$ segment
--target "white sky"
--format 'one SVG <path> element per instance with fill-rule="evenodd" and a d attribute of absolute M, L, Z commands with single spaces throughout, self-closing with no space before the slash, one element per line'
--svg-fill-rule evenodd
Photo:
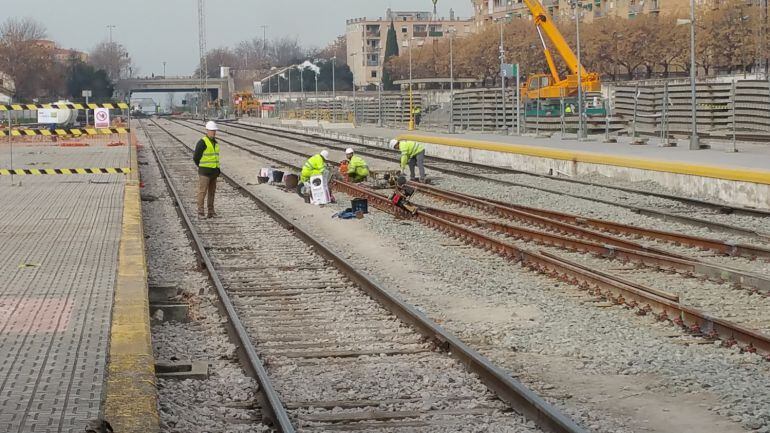
<path fill-rule="evenodd" d="M 118 26 L 113 31 L 114 40 L 126 46 L 143 75 L 160 74 L 163 69 L 162 62 L 166 61 L 167 75 L 189 75 L 198 66 L 197 0 L 64 0 L 2 0 L 3 17 L 32 17 L 46 26 L 49 36 L 63 47 L 89 51 L 100 41 L 108 38 L 107 24 Z M 233 45 L 241 40 L 262 37 L 262 24 L 268 25 L 268 39 L 281 36 L 297 36 L 304 45 L 323 46 L 345 32 L 345 19 L 366 16 L 372 18 L 383 16 L 388 7 L 397 10 L 432 10 L 432 0 L 296 0 L 290 1 L 242 0 L 207 0 L 207 44 L 209 49 Z M 459 17 L 470 17 L 472 13 L 472 0 L 438 0 L 439 15 L 448 17 L 451 7 Z"/>

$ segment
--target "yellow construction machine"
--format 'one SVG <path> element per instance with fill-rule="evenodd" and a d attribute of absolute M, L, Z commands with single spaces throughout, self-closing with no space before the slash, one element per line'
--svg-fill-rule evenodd
<path fill-rule="evenodd" d="M 601 98 L 601 84 L 599 74 L 594 72 L 587 72 L 581 64 L 565 39 L 554 23 L 552 18 L 539 0 L 523 0 L 531 13 L 543 47 L 545 57 L 551 74 L 542 73 L 530 75 L 527 80 L 522 86 L 521 93 L 525 101 L 525 109 L 528 116 L 536 115 L 547 116 L 560 116 L 562 112 L 566 114 L 577 114 L 578 75 L 583 92 L 584 108 L 587 116 L 605 115 L 606 111 Z M 566 77 L 562 78 L 557 68 L 552 54 L 546 42 L 545 37 L 549 40 L 566 64 L 570 72 Z"/>
<path fill-rule="evenodd" d="M 233 94 L 233 106 L 237 116 L 250 115 L 254 116 L 259 114 L 261 107 L 261 101 L 254 97 L 253 93 L 247 92 L 237 92 Z"/>

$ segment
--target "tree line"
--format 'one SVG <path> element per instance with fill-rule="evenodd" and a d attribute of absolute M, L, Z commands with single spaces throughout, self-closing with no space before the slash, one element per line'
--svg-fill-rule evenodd
<path fill-rule="evenodd" d="M 242 41 L 233 47 L 222 47 L 209 50 L 206 57 L 207 70 L 206 75 L 210 78 L 219 78 L 221 66 L 229 66 L 234 72 L 243 71 L 255 80 L 260 80 L 287 67 L 299 65 L 307 60 L 317 65 L 320 69 L 318 80 L 319 91 L 332 91 L 332 76 L 334 76 L 334 88 L 341 91 L 352 90 L 353 75 L 346 62 L 347 54 L 346 38 L 341 36 L 322 49 L 303 47 L 297 38 L 285 37 L 269 40 L 257 37 Z M 290 73 L 284 73 L 284 78 L 280 78 L 280 91 L 285 92 L 291 87 L 292 92 L 299 91 L 302 87 L 307 92 L 315 91 L 315 74 L 306 68 L 302 73 L 294 67 Z M 264 88 L 265 93 L 278 91 L 278 78 L 274 77 L 271 81 L 270 89 Z M 199 65 L 194 74 L 199 77 L 203 65 Z"/>
<path fill-rule="evenodd" d="M 81 99 L 83 90 L 92 90 L 93 101 L 109 100 L 113 95 L 115 80 L 128 75 L 133 68 L 130 56 L 125 48 L 118 43 L 101 42 L 90 52 L 87 63 L 75 55 L 63 60 L 57 57 L 56 49 L 40 42 L 48 37 L 46 27 L 31 18 L 9 18 L 0 25 L 0 72 L 4 72 L 15 82 L 15 99 L 24 102 L 30 102 L 36 99 L 42 102 L 60 99 Z"/>
<path fill-rule="evenodd" d="M 611 80 L 664 77 L 690 74 L 690 24 L 678 25 L 675 16 L 644 14 L 631 19 L 608 17 L 581 25 L 581 56 L 584 67 Z M 696 13 L 696 63 L 700 74 L 712 75 L 722 73 L 749 73 L 754 71 L 757 59 L 766 59 L 768 42 L 767 22 L 763 23 L 760 8 L 738 0 L 730 0 L 711 7 L 701 6 Z M 480 79 L 490 86 L 499 80 L 500 61 L 499 56 L 500 32 L 499 26 L 491 25 L 479 33 L 454 40 L 454 65 L 455 77 Z M 533 23 L 527 18 L 514 19 L 503 25 L 506 62 L 520 64 L 523 74 L 548 71 L 542 46 Z M 449 77 L 449 41 L 445 39 L 432 41 L 421 47 L 412 48 L 412 70 L 414 78 Z M 386 64 L 386 71 L 396 79 L 408 78 L 409 60 L 406 48 L 402 48 L 399 56 L 390 58 Z M 561 20 L 556 23 L 574 51 L 576 30 L 574 20 Z M 566 73 L 566 68 L 553 47 L 549 46 L 560 70 Z"/>

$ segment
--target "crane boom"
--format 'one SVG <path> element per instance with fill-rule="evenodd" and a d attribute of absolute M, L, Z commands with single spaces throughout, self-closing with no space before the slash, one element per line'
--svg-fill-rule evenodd
<path fill-rule="evenodd" d="M 541 39 L 544 32 L 546 36 L 553 44 L 555 49 L 564 60 L 571 74 L 579 74 L 586 77 L 585 69 L 579 63 L 577 57 L 570 47 L 561 33 L 553 22 L 552 18 L 539 0 L 522 0 L 529 9 L 534 19 L 539 32 L 542 30 Z M 554 74 L 552 69 L 552 74 L 558 82 L 558 73 Z M 546 57 L 551 56 L 546 47 Z M 549 67 L 551 66 L 549 61 Z"/>

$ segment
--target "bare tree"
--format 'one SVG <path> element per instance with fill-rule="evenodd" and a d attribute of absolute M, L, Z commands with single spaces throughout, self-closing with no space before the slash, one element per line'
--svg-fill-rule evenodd
<path fill-rule="evenodd" d="M 35 98 L 49 98 L 58 96 L 63 89 L 63 67 L 54 61 L 53 52 L 54 47 L 42 40 L 46 37 L 46 31 L 44 26 L 31 18 L 10 18 L 0 25 L 0 69 L 9 75 L 15 82 L 17 99 L 28 100 Z"/>
<path fill-rule="evenodd" d="M 207 73 L 207 77 L 212 78 L 219 78 L 220 74 L 220 66 L 234 67 L 238 67 L 240 59 L 238 55 L 228 48 L 218 48 L 209 51 L 206 56 L 208 68 Z M 195 76 L 199 76 L 201 67 L 200 64 L 195 73 Z"/>
<path fill-rule="evenodd" d="M 91 52 L 89 57 L 89 61 L 95 68 L 105 70 L 110 80 L 114 82 L 119 79 L 128 76 L 130 68 L 133 68 L 130 55 L 124 46 L 115 42 L 103 41 L 98 44 Z"/>

